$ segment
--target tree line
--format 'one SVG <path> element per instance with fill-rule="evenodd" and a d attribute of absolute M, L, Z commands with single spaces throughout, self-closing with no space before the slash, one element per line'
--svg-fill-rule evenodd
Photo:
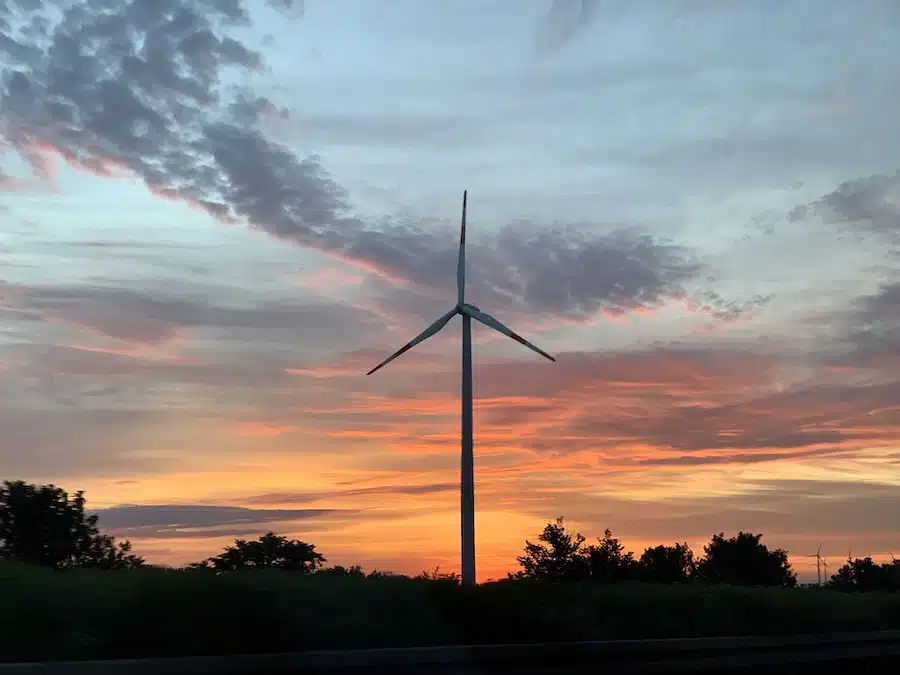
<path fill-rule="evenodd" d="M 508 575 L 510 579 L 542 579 L 560 582 L 577 581 L 609 584 L 633 581 L 664 584 L 695 583 L 766 587 L 796 587 L 797 579 L 784 549 L 770 549 L 762 541 L 762 535 L 743 532 L 727 539 L 723 533 L 714 535 L 698 557 L 685 542 L 648 547 L 639 557 L 628 551 L 608 530 L 592 544 L 583 534 L 568 529 L 562 517 L 546 525 L 535 542 L 526 541 L 522 555 L 517 558 L 520 570 Z M 87 515 L 83 491 L 72 495 L 53 485 L 36 486 L 20 481 L 5 481 L 0 489 L 0 559 L 56 569 L 81 568 L 116 570 L 150 567 L 142 557 L 132 552 L 131 543 L 100 532 L 97 515 Z M 218 555 L 185 566 L 187 570 L 223 573 L 244 569 L 272 568 L 301 573 L 373 578 L 387 575 L 377 570 L 366 573 L 360 566 L 326 566 L 327 560 L 313 545 L 269 532 L 252 541 L 237 539 Z M 841 591 L 900 590 L 900 559 L 878 564 L 870 558 L 849 558 L 824 586 Z M 438 568 L 416 575 L 421 579 L 459 581 L 456 574 L 443 574 Z"/>

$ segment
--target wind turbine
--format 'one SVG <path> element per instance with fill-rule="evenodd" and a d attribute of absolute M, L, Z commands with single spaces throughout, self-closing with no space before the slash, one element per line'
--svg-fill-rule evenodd
<path fill-rule="evenodd" d="M 456 315 L 462 316 L 462 377 L 461 400 L 461 578 L 463 585 L 474 585 L 476 579 L 474 521 L 475 512 L 474 491 L 472 339 L 471 327 L 473 319 L 511 338 L 551 361 L 556 361 L 553 357 L 517 334 L 498 320 L 474 306 L 465 302 L 465 258 L 467 191 L 464 191 L 463 198 L 460 239 L 457 270 L 457 301 L 455 306 L 404 346 L 367 373 L 370 375 L 422 342 L 438 333 Z"/>
<path fill-rule="evenodd" d="M 818 586 L 822 586 L 822 566 L 824 560 L 821 555 L 821 544 L 820 544 L 815 554 L 806 557 L 816 557 L 817 575 L 817 580 Z"/>

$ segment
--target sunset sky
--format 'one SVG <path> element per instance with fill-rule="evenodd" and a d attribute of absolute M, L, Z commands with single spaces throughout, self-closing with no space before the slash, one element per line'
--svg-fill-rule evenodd
<path fill-rule="evenodd" d="M 834 571 L 845 556 L 900 554 L 900 3 L 894 0 L 824 3 L 820 0 L 446 0 L 45 0 L 0 1 L 0 398 L 0 477 L 83 489 L 104 530 L 126 538 L 151 562 L 179 564 L 213 555 L 233 539 L 273 531 L 315 543 L 331 562 L 404 572 L 459 569 L 459 322 L 369 378 L 363 374 L 452 307 L 461 194 L 469 189 L 469 300 L 557 357 L 555 365 L 480 326 L 475 327 L 476 532 L 480 581 L 514 570 L 524 542 L 559 514 L 591 538 L 608 528 L 638 554 L 646 545 L 686 541 L 700 550 L 714 532 L 761 531 L 769 545 L 785 547 L 807 579 L 820 543 Z"/>

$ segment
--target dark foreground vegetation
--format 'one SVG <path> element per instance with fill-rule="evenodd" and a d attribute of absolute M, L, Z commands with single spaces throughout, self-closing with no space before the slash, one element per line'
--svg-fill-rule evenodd
<path fill-rule="evenodd" d="M 83 494 L 71 497 L 58 488 L 16 482 L 0 488 L 0 661 L 133 657 L 421 645 L 828 632 L 900 628 L 899 563 L 876 564 L 869 559 L 849 560 L 823 587 L 799 587 L 784 550 L 768 550 L 758 534 L 715 535 L 697 559 L 685 544 L 648 548 L 640 557 L 629 554 L 609 532 L 593 544 L 566 529 L 562 519 L 548 524 L 536 542 L 526 542 L 518 573 L 504 580 L 470 588 L 460 587 L 457 577 L 434 571 L 413 578 L 333 566 L 310 544 L 269 533 L 254 541 L 238 540 L 219 555 L 178 570 L 148 566 L 128 545 L 100 532 L 96 518 L 85 514 Z"/>

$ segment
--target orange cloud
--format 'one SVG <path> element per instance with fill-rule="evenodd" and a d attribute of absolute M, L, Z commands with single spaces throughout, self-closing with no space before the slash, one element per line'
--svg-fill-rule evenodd
<path fill-rule="evenodd" d="M 182 357 L 176 356 L 169 350 L 153 346 L 136 344 L 129 344 L 117 346 L 93 346 L 75 343 L 66 345 L 60 345 L 64 348 L 84 352 L 131 358 L 138 360 L 157 362 L 174 362 L 183 361 Z"/>
<path fill-rule="evenodd" d="M 356 377 L 364 376 L 371 368 L 385 358 L 386 354 L 382 351 L 368 348 L 356 350 L 324 363 L 317 364 L 306 368 L 290 368 L 285 371 L 292 375 L 309 377 L 317 379 Z M 391 364 L 393 371 L 407 371 L 420 372 L 447 364 L 447 359 L 443 356 L 437 356 L 420 351 L 406 353 L 402 358 Z"/>
<path fill-rule="evenodd" d="M 300 287 L 322 292 L 334 290 L 337 287 L 357 285 L 365 279 L 364 275 L 348 269 L 341 269 L 331 267 L 303 274 L 296 280 Z"/>
<path fill-rule="evenodd" d="M 243 422 L 237 424 L 235 430 L 239 435 L 257 438 L 273 438 L 294 432 L 297 427 L 282 425 L 276 425 L 264 422 Z"/>
<path fill-rule="evenodd" d="M 791 364 L 749 351 L 663 350 L 620 355 L 564 354 L 553 368 L 521 361 L 487 363 L 476 369 L 476 406 L 478 445 L 481 449 L 514 448 L 535 453 L 593 452 L 603 457 L 607 466 L 700 466 L 725 461 L 736 463 L 789 459 L 856 449 L 884 447 L 896 443 L 900 412 L 890 401 L 899 393 L 895 383 L 876 386 L 791 374 Z M 329 420 L 328 409 L 318 408 L 317 424 L 329 437 L 390 442 L 398 452 L 423 451 L 430 447 L 444 447 L 458 436 L 458 373 L 448 367 L 426 369 L 409 363 L 406 371 L 394 372 L 389 393 L 371 390 L 341 397 Z M 320 373 L 330 372 L 325 364 Z"/>
<path fill-rule="evenodd" d="M 24 150 L 23 155 L 37 174 L 53 179 L 58 173 L 59 159 L 63 159 L 71 166 L 77 170 L 100 178 L 112 178 L 130 176 L 131 172 L 126 164 L 111 157 L 106 157 L 101 161 L 94 160 L 86 161 L 74 154 L 56 146 L 40 138 L 32 137 L 29 146 Z"/>

